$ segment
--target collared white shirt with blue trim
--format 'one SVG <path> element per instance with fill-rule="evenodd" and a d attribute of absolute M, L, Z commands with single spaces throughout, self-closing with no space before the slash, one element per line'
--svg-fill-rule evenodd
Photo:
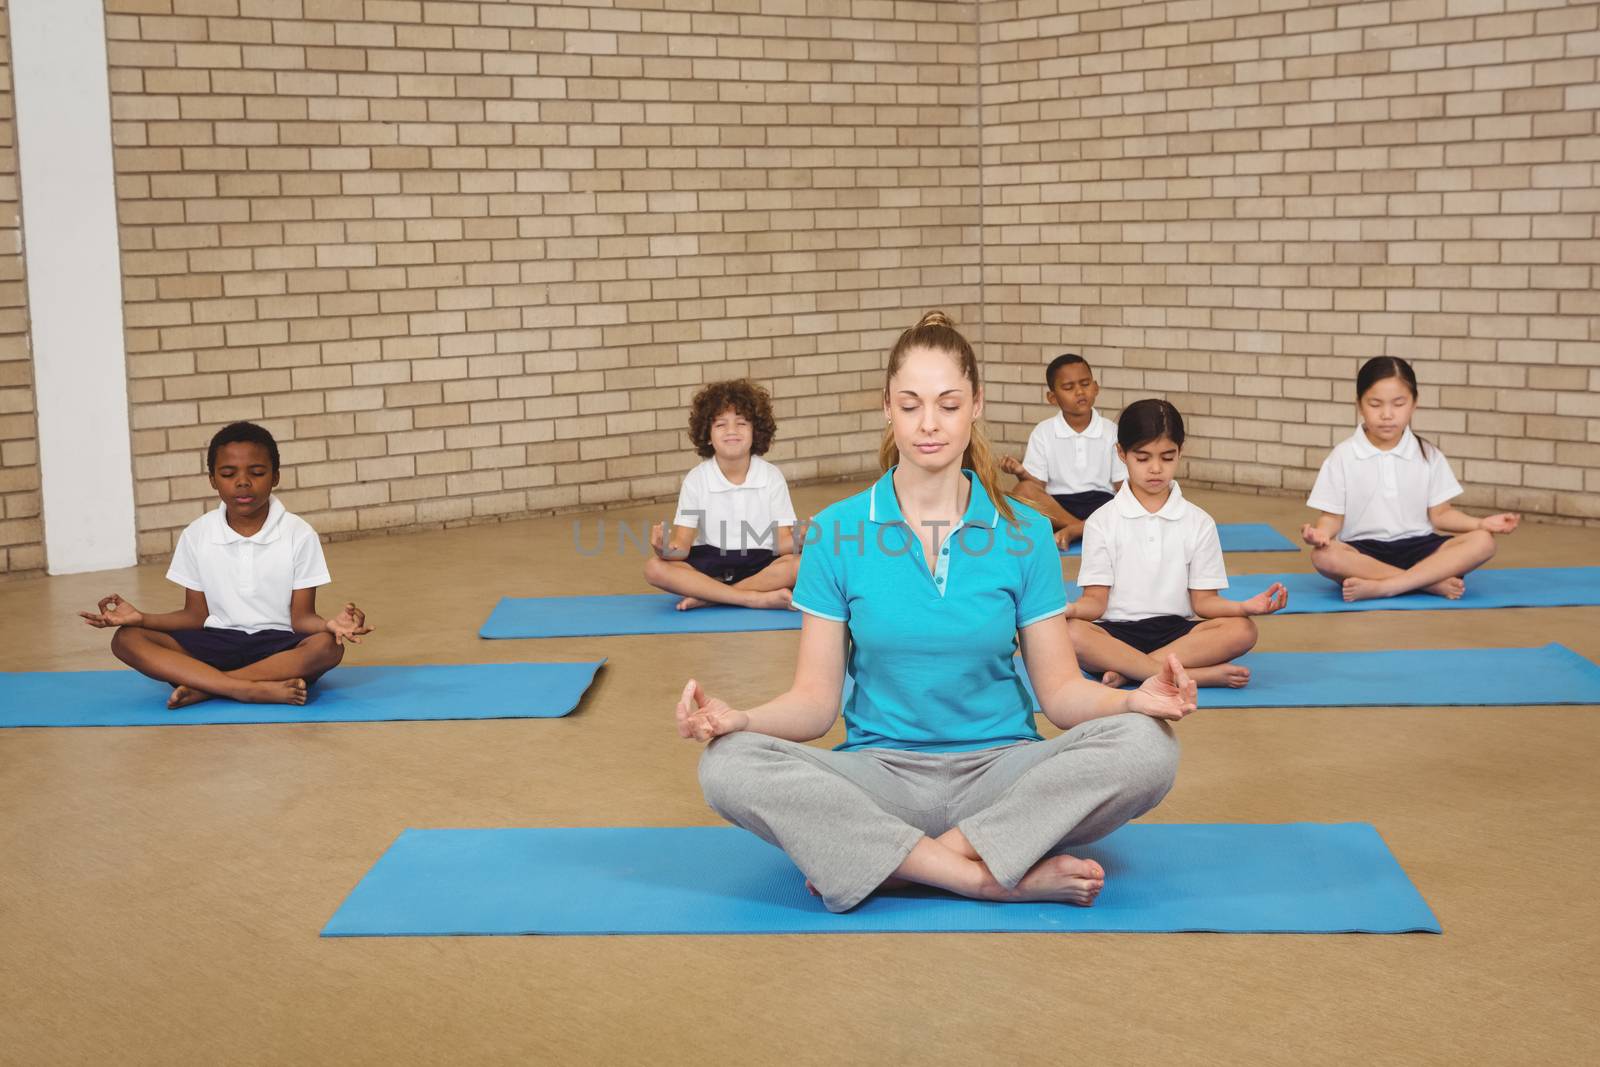
<path fill-rule="evenodd" d="M 930 570 L 918 534 L 909 527 L 895 493 L 892 468 L 870 488 L 822 510 L 808 529 L 793 601 L 800 611 L 847 625 L 850 639 L 847 672 L 855 683 L 843 710 L 848 734 L 842 749 L 885 747 L 931 751 L 966 751 L 1041 739 L 1034 727 L 1033 703 L 1018 674 L 1015 658 L 1018 630 L 1065 612 L 1067 604 L 1058 551 L 1048 519 L 1013 501 L 1016 523 L 1006 523 L 974 472 L 964 471 L 970 486 L 968 506 L 954 529 L 940 532 L 936 564 Z"/>
<path fill-rule="evenodd" d="M 1462 490 L 1441 450 L 1431 444 L 1425 450 L 1408 426 L 1394 449 L 1377 449 L 1359 426 L 1353 435 L 1339 444 L 1322 464 L 1308 500 L 1309 506 L 1325 513 L 1344 516 L 1339 540 L 1401 540 L 1435 532 L 1427 510 L 1461 495 Z"/>

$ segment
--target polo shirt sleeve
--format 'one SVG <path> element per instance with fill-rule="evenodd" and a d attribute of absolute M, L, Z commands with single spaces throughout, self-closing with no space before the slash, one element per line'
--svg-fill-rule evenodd
<path fill-rule="evenodd" d="M 706 530 L 706 512 L 707 502 L 700 467 L 696 466 L 686 474 L 681 488 L 673 525 L 692 528 L 702 533 Z"/>
<path fill-rule="evenodd" d="M 1323 461 L 1307 502 L 1308 506 L 1328 514 L 1344 515 L 1347 507 L 1347 489 L 1343 458 L 1338 448 Z"/>
<path fill-rule="evenodd" d="M 319 537 L 309 524 L 299 523 L 295 535 L 292 588 L 296 590 L 326 585 L 331 581 Z"/>
<path fill-rule="evenodd" d="M 1227 588 L 1229 584 L 1220 539 L 1215 521 L 1208 515 L 1203 517 L 1203 522 L 1196 523 L 1191 533 L 1187 583 L 1190 590 L 1218 590 Z"/>
<path fill-rule="evenodd" d="M 1007 530 L 1008 537 L 1020 538 L 1014 550 L 1022 550 L 1020 583 L 1017 596 L 1016 625 L 1019 630 L 1056 615 L 1063 614 L 1068 606 L 1061 568 L 1060 555 L 1049 522 L 1034 512 L 1024 521 L 1020 515 L 1018 526 Z"/>
<path fill-rule="evenodd" d="M 825 511 L 810 523 L 792 597 L 792 606 L 805 613 L 836 622 L 849 622 L 850 614 L 844 583 L 844 573 L 839 551 L 840 534 L 853 538 L 867 531 L 836 529 L 839 519 Z"/>
<path fill-rule="evenodd" d="M 1110 538 L 1109 522 L 1101 517 L 1107 509 L 1103 508 L 1098 510 L 1086 520 L 1081 542 L 1081 562 L 1077 582 L 1080 587 L 1097 586 L 1111 586 L 1114 582 L 1115 570 Z"/>
<path fill-rule="evenodd" d="M 782 526 L 793 526 L 796 521 L 796 515 L 786 480 L 780 471 L 774 469 L 769 480 L 769 521 Z"/>
<path fill-rule="evenodd" d="M 1037 425 L 1030 435 L 1022 464 L 1029 474 L 1039 480 L 1048 482 L 1049 474 L 1047 447 L 1044 436 L 1048 432 L 1048 423 Z"/>
<path fill-rule="evenodd" d="M 1111 424 L 1110 429 L 1112 440 L 1109 446 L 1110 450 L 1111 472 L 1110 479 L 1114 487 L 1117 483 L 1126 482 L 1128 475 L 1127 468 L 1122 458 L 1117 454 L 1116 433 L 1115 424 Z"/>
<path fill-rule="evenodd" d="M 1428 497 L 1428 507 L 1432 508 L 1448 501 L 1462 494 L 1463 490 L 1453 473 L 1447 459 L 1437 447 L 1427 445 L 1429 468 Z"/>
<path fill-rule="evenodd" d="M 170 581 L 187 589 L 203 593 L 204 591 L 200 578 L 200 571 L 195 543 L 196 539 L 195 525 L 191 524 L 180 534 L 166 578 Z"/>

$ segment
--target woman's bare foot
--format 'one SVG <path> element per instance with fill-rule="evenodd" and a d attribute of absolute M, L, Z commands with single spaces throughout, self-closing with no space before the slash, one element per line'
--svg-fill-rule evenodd
<path fill-rule="evenodd" d="M 277 703 L 295 705 L 304 705 L 307 700 L 307 685 L 304 679 L 295 678 L 284 680 L 248 682 L 237 698 L 242 702 L 253 703 Z"/>
<path fill-rule="evenodd" d="M 676 604 L 676 610 L 681 611 L 686 611 L 701 607 L 707 606 L 709 602 L 699 598 L 691 596 L 685 596 Z"/>
<path fill-rule="evenodd" d="M 1250 680 L 1250 669 L 1230 662 L 1212 666 L 1188 668 L 1188 672 L 1198 685 L 1204 687 L 1217 687 L 1244 688 Z"/>
<path fill-rule="evenodd" d="M 990 899 L 1012 902 L 1019 901 L 1053 901 L 1085 906 L 1092 905 L 1103 888 L 1105 879 L 1104 869 L 1096 862 L 1063 854 L 1047 857 L 1039 862 L 1024 876 L 1015 889 L 1007 890 L 996 883 Z"/>
<path fill-rule="evenodd" d="M 1119 673 L 1114 671 L 1106 671 L 1101 679 L 1101 684 L 1111 688 L 1121 688 L 1128 684 L 1128 679 Z"/>
<path fill-rule="evenodd" d="M 175 687 L 167 702 L 168 710 L 174 710 L 211 699 L 213 695 L 182 685 Z"/>
<path fill-rule="evenodd" d="M 1420 591 L 1453 600 L 1462 598 L 1465 590 L 1465 584 L 1462 577 L 1451 577 L 1426 587 Z"/>

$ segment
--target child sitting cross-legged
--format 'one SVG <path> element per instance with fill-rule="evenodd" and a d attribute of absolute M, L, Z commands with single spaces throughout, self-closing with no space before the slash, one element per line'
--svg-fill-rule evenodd
<path fill-rule="evenodd" d="M 251 703 L 305 704 L 308 686 L 342 661 L 344 641 L 358 641 L 371 630 L 362 611 L 350 602 L 334 618 L 322 618 L 315 608 L 316 587 L 331 581 L 316 532 L 272 494 L 280 477 L 278 445 L 266 429 L 244 421 L 224 427 L 211 439 L 207 459 L 210 482 L 221 498 L 218 507 L 190 524 L 179 538 L 167 578 L 185 588 L 185 604 L 180 611 L 147 615 L 116 593 L 101 599 L 96 611 L 79 613 L 91 627 L 117 627 L 110 647 L 118 659 L 141 673 L 174 686 L 167 706 L 174 709 L 216 696 Z"/>

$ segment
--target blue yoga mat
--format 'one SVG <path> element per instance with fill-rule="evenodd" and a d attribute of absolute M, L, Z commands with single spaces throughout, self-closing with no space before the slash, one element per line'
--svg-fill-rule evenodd
<path fill-rule="evenodd" d="M 1199 692 L 1200 708 L 1481 706 L 1514 706 L 1600 704 L 1600 665 L 1557 643 L 1538 648 L 1505 648 L 1355 652 L 1254 652 L 1237 661 L 1251 669 L 1251 680 L 1244 689 L 1202 688 Z"/>
<path fill-rule="evenodd" d="M 306 706 L 242 704 L 217 698 L 176 710 L 165 709 L 170 687 L 129 670 L 0 674 L 0 728 L 342 722 L 561 717 L 573 711 L 603 662 L 391 666 L 338 667 L 313 686 Z"/>
<path fill-rule="evenodd" d="M 984 903 L 930 891 L 910 890 L 874 896 L 847 914 L 831 914 L 805 890 L 802 876 L 782 851 L 732 827 L 662 828 L 405 830 L 356 887 L 321 932 L 325 936 L 696 934 L 922 932 L 1440 932 L 1439 924 L 1378 833 L 1368 823 L 1270 825 L 1133 824 L 1075 853 L 1094 858 L 1107 869 L 1107 884 L 1095 906 Z"/>
<path fill-rule="evenodd" d="M 718 605 L 677 612 L 675 605 L 682 598 L 672 594 L 631 594 L 518 598 L 503 596 L 479 632 L 480 638 L 544 638 L 677 633 L 717 633 L 800 629 L 802 616 L 798 611 L 755 609 Z"/>
<path fill-rule="evenodd" d="M 1281 582 L 1289 589 L 1289 604 L 1280 614 L 1297 614 L 1365 611 L 1416 610 L 1463 610 L 1512 607 L 1600 606 L 1600 566 L 1556 568 L 1511 568 L 1476 571 L 1466 576 L 1466 594 L 1457 601 L 1418 592 L 1391 598 L 1344 603 L 1339 585 L 1314 573 L 1232 575 L 1223 596 L 1240 601 L 1265 590 L 1274 582 Z M 1068 584 L 1069 601 L 1077 599 L 1082 590 Z"/>
<path fill-rule="evenodd" d="M 1266 523 L 1239 523 L 1235 524 L 1218 524 L 1218 531 L 1223 551 L 1233 553 L 1298 551 L 1299 545 Z M 1075 542 L 1061 554 L 1074 557 L 1081 555 L 1081 542 Z"/>

